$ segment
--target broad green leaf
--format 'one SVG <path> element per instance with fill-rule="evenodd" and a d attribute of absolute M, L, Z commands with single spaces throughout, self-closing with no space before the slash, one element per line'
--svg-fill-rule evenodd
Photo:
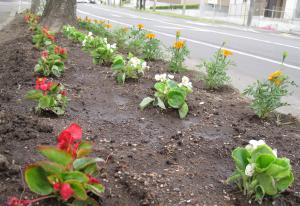
<path fill-rule="evenodd" d="M 89 197 L 85 200 L 79 200 L 75 199 L 70 206 L 100 206 L 98 202 L 97 204 L 97 201 Z"/>
<path fill-rule="evenodd" d="M 185 102 L 185 98 L 181 92 L 174 90 L 176 91 L 170 91 L 167 95 L 167 99 L 169 106 L 173 107 L 171 108 L 179 109 Z"/>
<path fill-rule="evenodd" d="M 35 164 L 39 165 L 42 168 L 49 174 L 58 174 L 62 173 L 65 169 L 63 166 L 54 162 L 48 161 L 40 161 Z"/>
<path fill-rule="evenodd" d="M 105 161 L 101 158 L 95 158 L 85 157 L 83 158 L 77 159 L 73 162 L 73 166 L 75 170 L 79 170 L 83 169 L 87 166 L 94 163 L 99 162 L 103 162 Z"/>
<path fill-rule="evenodd" d="M 75 180 L 81 183 L 87 183 L 89 179 L 84 173 L 77 171 L 69 171 L 71 172 L 66 172 L 61 174 L 61 176 L 63 180 L 64 181 L 71 180 Z"/>
<path fill-rule="evenodd" d="M 77 152 L 77 156 L 78 158 L 89 155 L 92 151 L 93 146 L 90 142 L 84 141 L 82 141 L 79 146 Z"/>
<path fill-rule="evenodd" d="M 259 173 L 266 171 L 272 164 L 275 160 L 277 158 L 273 155 L 267 154 L 262 154 L 258 155 L 255 162 L 256 166 L 256 171 Z"/>
<path fill-rule="evenodd" d="M 125 63 L 123 57 L 120 55 L 118 55 L 114 58 L 112 66 L 113 70 L 118 70 L 124 67 Z"/>
<path fill-rule="evenodd" d="M 49 108 L 50 104 L 50 98 L 47 96 L 42 96 L 39 100 L 39 102 L 38 107 L 42 109 L 44 109 Z"/>
<path fill-rule="evenodd" d="M 39 146 L 38 149 L 42 155 L 43 155 L 51 161 L 55 162 L 64 166 L 66 166 L 70 164 L 73 161 L 72 156 L 72 155 L 65 151 L 57 148 L 53 146 Z"/>
<path fill-rule="evenodd" d="M 235 149 L 232 153 L 232 158 L 234 159 L 237 169 L 242 170 L 240 171 L 244 171 L 246 167 L 249 163 L 248 158 L 250 158 L 250 155 L 248 151 L 244 148 L 239 147 Z"/>
<path fill-rule="evenodd" d="M 57 115 L 62 115 L 66 112 L 60 107 L 52 107 L 51 110 Z"/>
<path fill-rule="evenodd" d="M 26 99 L 37 100 L 41 98 L 42 96 L 43 98 L 43 92 L 39 90 L 31 90 L 27 92 L 25 97 Z"/>
<path fill-rule="evenodd" d="M 105 190 L 104 186 L 101 184 L 87 184 L 85 185 L 86 189 L 90 190 L 90 191 L 99 196 L 101 195 L 101 192 L 102 194 Z"/>
<path fill-rule="evenodd" d="M 285 177 L 290 175 L 291 169 L 290 163 L 289 159 L 283 158 L 277 158 L 272 164 L 266 172 L 268 174 L 273 177 L 277 180 Z"/>
<path fill-rule="evenodd" d="M 264 192 L 263 186 L 262 188 L 259 184 L 257 187 L 256 185 L 255 192 L 255 200 L 259 202 L 261 202 L 265 195 L 265 190 Z"/>
<path fill-rule="evenodd" d="M 25 171 L 25 180 L 27 184 L 31 191 L 36 193 L 40 195 L 48 195 L 52 193 L 53 192 L 53 188 L 52 186 L 47 179 L 46 173 L 40 166 L 36 165 L 32 165 L 28 167 L 27 167 Z"/>
<path fill-rule="evenodd" d="M 85 174 L 89 174 L 90 175 L 95 176 L 97 175 L 99 171 L 98 170 L 97 164 L 95 163 L 91 163 L 93 164 L 90 164 L 83 169 L 81 171 L 85 173 Z"/>
<path fill-rule="evenodd" d="M 184 103 L 178 111 L 179 113 L 180 118 L 182 119 L 186 117 L 188 113 L 189 109 L 187 104 L 185 101 Z"/>
<path fill-rule="evenodd" d="M 140 109 L 142 110 L 154 101 L 155 99 L 150 97 L 146 97 L 146 99 L 145 97 L 139 105 Z"/>
<path fill-rule="evenodd" d="M 244 174 L 240 171 L 239 170 L 235 170 L 233 174 L 229 177 L 228 178 L 226 181 L 226 183 L 236 182 L 237 181 L 241 179 Z"/>
<path fill-rule="evenodd" d="M 276 186 L 279 192 L 281 192 L 287 189 L 294 181 L 294 177 L 291 171 L 288 177 L 287 175 L 286 177 L 281 179 L 277 182 Z"/>
<path fill-rule="evenodd" d="M 88 198 L 85 188 L 84 190 L 84 186 L 79 182 L 75 180 L 69 180 L 67 181 L 64 182 L 70 184 L 70 185 L 74 192 L 73 196 L 77 199 L 82 200 L 86 200 Z"/>
<path fill-rule="evenodd" d="M 265 145 L 261 145 L 256 148 L 251 154 L 251 158 L 253 162 L 255 162 L 257 157 L 261 154 L 269 154 L 274 156 L 275 157 L 275 155 L 273 153 L 272 147 L 271 149 L 269 146 L 268 146 L 264 144 Z"/>
<path fill-rule="evenodd" d="M 159 98 L 161 97 L 157 97 L 156 100 L 157 100 L 157 104 L 160 108 L 165 109 L 166 109 L 164 102 Z"/>
<path fill-rule="evenodd" d="M 58 66 L 54 65 L 53 65 L 51 69 L 52 74 L 57 77 L 60 77 L 61 75 L 61 73 Z"/>
<path fill-rule="evenodd" d="M 166 88 L 166 84 L 162 82 L 159 82 L 155 83 L 154 87 L 158 92 L 163 93 L 164 93 L 164 92 Z"/>
<path fill-rule="evenodd" d="M 256 177 L 258 181 L 260 186 L 262 187 L 264 192 L 265 192 L 265 194 L 273 196 L 273 195 L 277 194 L 277 189 L 275 184 L 275 180 L 270 176 L 264 173 L 260 173 L 262 174 L 258 174 Z"/>

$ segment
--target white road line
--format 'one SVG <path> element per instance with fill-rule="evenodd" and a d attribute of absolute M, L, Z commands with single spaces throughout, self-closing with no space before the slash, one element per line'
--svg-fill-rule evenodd
<path fill-rule="evenodd" d="M 212 30 L 207 30 L 207 32 L 219 34 L 233 37 L 251 40 L 265 43 L 280 46 L 287 47 L 300 50 L 300 47 L 286 44 L 276 42 L 272 41 L 265 40 L 252 37 L 245 36 L 236 34 L 226 33 L 228 32 L 223 32 Z M 89 5 L 92 7 L 109 12 L 111 12 L 126 15 L 131 16 L 135 16 L 135 18 L 137 18 L 154 21 L 157 22 L 171 25 L 185 28 L 195 30 L 199 29 L 198 27 L 188 26 L 183 25 L 175 23 L 168 22 L 156 19 L 148 18 L 143 17 L 126 13 L 118 11 L 114 11 L 107 9 L 99 7 L 93 5 Z"/>
<path fill-rule="evenodd" d="M 281 62 L 279 61 L 263 57 L 253 54 L 237 50 L 228 48 L 230 50 L 237 54 L 239 54 L 245 56 L 250 57 L 264 61 L 265 61 L 276 64 L 281 65 Z M 189 38 L 181 37 L 181 39 L 186 40 L 186 41 L 201 45 L 217 49 L 219 49 L 220 45 L 213 44 L 201 41 L 195 40 Z M 129 24 L 111 19 L 96 15 L 86 12 L 79 10 L 77 11 L 85 15 L 93 16 L 91 17 L 103 19 L 122 25 L 128 26 L 132 26 L 133 25 Z M 175 35 L 162 32 L 154 30 L 148 29 L 148 30 L 165 36 L 172 37 L 172 38 L 176 37 Z M 288 64 L 285 63 L 284 66 L 293 69 L 300 70 L 300 67 L 294 65 Z"/>
<path fill-rule="evenodd" d="M 111 16 L 119 18 L 123 16 L 112 14 Z"/>

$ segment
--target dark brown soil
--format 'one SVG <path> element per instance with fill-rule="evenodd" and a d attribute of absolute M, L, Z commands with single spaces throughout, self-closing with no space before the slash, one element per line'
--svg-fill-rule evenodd
<path fill-rule="evenodd" d="M 84 129 L 84 137 L 95 142 L 95 155 L 108 160 L 101 171 L 102 181 L 106 187 L 106 192 L 99 200 L 103 206 L 135 206 L 142 205 L 171 206 L 187 205 L 212 206 L 249 205 L 247 199 L 232 185 L 224 185 L 223 181 L 233 172 L 234 168 L 230 153 L 236 146 L 246 145 L 250 139 L 263 139 L 274 148 L 278 148 L 279 156 L 285 156 L 291 159 L 295 177 L 295 182 L 292 188 L 275 200 L 266 200 L 263 205 L 290 206 L 300 205 L 300 123 L 286 115 L 284 121 L 292 121 L 293 124 L 277 126 L 274 118 L 264 121 L 257 118 L 249 108 L 247 102 L 235 90 L 228 88 L 215 92 L 204 90 L 202 84 L 196 79 L 196 75 L 191 72 L 185 74 L 192 78 L 194 83 L 194 91 L 189 97 L 190 112 L 186 120 L 180 120 L 175 110 L 163 112 L 155 107 L 140 111 L 137 106 L 143 98 L 152 94 L 153 78 L 154 74 L 166 71 L 166 64 L 162 62 L 151 62 L 151 68 L 144 78 L 121 85 L 116 84 L 110 68 L 93 65 L 91 57 L 65 38 L 58 36 L 59 44 L 68 48 L 69 54 L 64 77 L 60 80 L 67 86 L 70 103 L 66 115 L 58 118 L 38 117 L 32 111 L 35 103 L 24 100 L 24 94 L 34 86 L 33 68 L 39 56 L 39 52 L 33 49 L 30 32 L 26 32 L 27 27 L 19 16 L 13 23 L 15 29 L 22 32 L 7 41 L 0 40 L 0 153 L 6 156 L 11 164 L 8 170 L 0 171 L 0 205 L 4 205 L 8 197 L 24 195 L 30 198 L 33 194 L 27 190 L 23 195 L 23 187 L 21 169 L 27 164 L 43 158 L 36 152 L 35 147 L 40 144 L 54 144 L 58 133 L 72 122 L 78 122 Z M 45 201 L 39 205 L 62 205 L 54 201 Z M 11 33 L 15 32 L 10 25 L 4 32 Z M 175 75 L 179 79 L 181 75 Z"/>

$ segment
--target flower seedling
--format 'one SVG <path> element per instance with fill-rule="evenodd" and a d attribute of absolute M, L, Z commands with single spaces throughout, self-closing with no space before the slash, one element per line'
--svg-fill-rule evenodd
<path fill-rule="evenodd" d="M 189 51 L 186 45 L 186 42 L 181 40 L 180 39 L 180 32 L 177 31 L 176 34 L 176 40 L 172 47 L 169 49 L 171 53 L 171 58 L 169 63 L 170 71 L 175 72 L 180 72 L 185 70 L 184 62 L 185 60 L 188 56 L 189 55 Z"/>
<path fill-rule="evenodd" d="M 36 83 L 35 89 L 30 91 L 26 94 L 26 98 L 32 100 L 39 102 L 35 109 L 37 113 L 38 112 L 51 112 L 57 115 L 62 115 L 66 112 L 65 111 L 68 101 L 66 96 L 66 92 L 63 85 L 61 84 L 55 83 L 46 79 L 47 78 L 37 78 Z"/>
<path fill-rule="evenodd" d="M 144 74 L 145 69 L 149 68 L 147 65 L 147 63 L 145 61 L 133 56 L 134 55 L 130 54 L 129 53 L 128 60 L 127 62 L 123 57 L 119 55 L 114 58 L 112 66 L 113 71 L 116 76 L 116 79 L 118 83 L 122 83 L 124 84 L 126 79 L 137 79 Z"/>
<path fill-rule="evenodd" d="M 83 33 L 78 31 L 75 27 L 68 25 L 67 25 L 63 27 L 63 33 L 66 37 L 74 42 L 79 43 L 80 41 L 80 43 L 85 39 L 86 35 Z"/>
<path fill-rule="evenodd" d="M 95 176 L 98 173 L 97 162 L 103 162 L 104 160 L 100 158 L 87 157 L 92 151 L 92 143 L 82 140 L 82 130 L 80 126 L 73 123 L 68 128 L 61 132 L 58 137 L 56 146 L 39 146 L 38 150 L 46 159 L 27 166 L 24 173 L 26 182 L 30 190 L 35 193 L 42 196 L 41 198 L 30 200 L 20 200 L 13 196 L 7 203 L 10 206 L 28 206 L 43 199 L 50 198 L 56 198 L 65 205 L 74 205 L 86 206 L 91 205 L 100 206 L 93 198 L 89 196 L 92 192 L 95 196 L 100 196 L 104 191 L 104 187 L 101 183 Z"/>
<path fill-rule="evenodd" d="M 27 12 L 24 17 L 25 22 L 28 23 L 29 26 L 31 31 L 34 31 L 36 28 L 38 24 L 40 17 L 40 16 L 33 14 L 35 13 Z"/>
<path fill-rule="evenodd" d="M 62 57 L 64 57 L 66 55 L 65 50 L 59 47 L 55 47 L 53 53 L 51 51 L 50 55 L 49 52 L 47 50 L 43 51 L 41 57 L 38 61 L 38 63 L 35 67 L 34 70 L 35 72 L 44 76 L 52 76 L 59 77 L 63 74 L 64 70 L 64 62 L 62 61 Z"/>
<path fill-rule="evenodd" d="M 91 51 L 91 54 L 93 58 L 93 63 L 96 64 L 110 64 L 113 60 L 115 54 L 116 48 L 116 44 L 110 44 L 106 42 L 102 45 L 99 45 L 98 47 Z"/>
<path fill-rule="evenodd" d="M 128 27 L 124 27 L 122 28 L 121 28 L 114 30 L 112 34 L 113 40 L 113 42 L 115 42 L 119 48 L 126 49 L 128 43 L 129 37 L 129 31 Z"/>
<path fill-rule="evenodd" d="M 205 76 L 204 81 L 205 84 L 208 89 L 217 89 L 225 85 L 230 79 L 226 72 L 227 72 L 228 66 L 233 65 L 233 62 L 228 58 L 233 54 L 230 50 L 224 49 L 223 50 L 224 42 L 222 46 L 214 55 L 212 61 L 204 61 L 200 67 L 204 67 L 207 75 Z"/>
<path fill-rule="evenodd" d="M 289 159 L 285 158 L 281 158 L 277 157 L 277 150 L 270 147 L 262 140 L 257 141 L 252 139 L 245 148 L 241 147 L 236 148 L 232 153 L 232 157 L 235 163 L 236 168 L 234 172 L 231 177 L 229 177 L 227 181 L 228 183 L 232 182 L 237 184 L 240 189 L 243 190 L 244 194 L 248 196 L 248 198 L 253 199 L 261 203 L 265 196 L 270 196 L 275 197 L 285 190 L 293 183 L 294 179 Z"/>
<path fill-rule="evenodd" d="M 35 47 L 39 49 L 52 44 L 55 42 L 55 38 L 54 33 L 49 31 L 48 29 L 44 27 L 42 28 L 38 26 L 35 31 L 35 35 L 33 37 L 32 42 L 34 43 Z"/>
<path fill-rule="evenodd" d="M 290 86 L 297 86 L 293 81 L 290 81 L 288 76 L 283 74 L 282 71 L 279 70 L 274 72 L 269 75 L 268 80 L 260 81 L 259 80 L 255 83 L 244 90 L 244 94 L 253 97 L 252 101 L 250 106 L 260 118 L 266 118 L 271 112 L 280 107 L 287 105 L 287 102 L 282 102 L 281 98 L 290 94 L 289 89 Z M 283 61 L 285 60 L 286 54 L 284 54 Z"/>
<path fill-rule="evenodd" d="M 143 55 L 144 59 L 149 60 L 153 60 L 161 58 L 162 54 L 162 53 L 160 49 L 160 40 L 155 37 L 157 36 L 153 33 L 147 33 L 146 36 L 146 38 L 144 46 Z"/>
<path fill-rule="evenodd" d="M 154 86 L 155 90 L 154 97 L 147 97 L 143 99 L 139 106 L 142 110 L 148 106 L 152 103 L 154 106 L 158 106 L 162 109 L 170 108 L 177 109 L 180 117 L 182 119 L 186 117 L 188 113 L 189 109 L 186 101 L 187 95 L 192 92 L 192 84 L 188 77 L 184 76 L 181 83 L 178 83 L 172 79 L 175 77 L 173 75 L 161 74 L 162 75 L 157 74 L 155 77 L 156 82 Z"/>

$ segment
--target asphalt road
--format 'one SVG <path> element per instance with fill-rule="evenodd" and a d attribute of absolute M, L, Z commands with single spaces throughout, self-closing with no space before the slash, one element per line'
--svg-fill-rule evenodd
<path fill-rule="evenodd" d="M 0 0 L 0 29 L 2 25 L 2 24 L 6 23 L 6 21 L 13 17 L 16 12 L 21 11 L 27 8 L 29 8 L 30 4 L 30 0 Z"/>
<path fill-rule="evenodd" d="M 129 26 L 143 23 L 146 29 L 150 30 L 157 34 L 159 39 L 167 46 L 171 45 L 175 38 L 175 31 L 181 30 L 183 39 L 186 40 L 191 52 L 190 59 L 186 62 L 191 68 L 195 68 L 200 63 L 202 59 L 210 58 L 223 42 L 226 41 L 226 47 L 234 52 L 232 59 L 237 64 L 229 70 L 232 80 L 232 85 L 241 91 L 248 85 L 254 82 L 258 79 L 265 79 L 272 72 L 279 69 L 283 70 L 294 81 L 299 85 L 299 88 L 293 88 L 293 95 L 284 99 L 291 105 L 280 109 L 280 111 L 293 114 L 300 118 L 300 37 L 287 34 L 277 33 L 251 29 L 243 27 L 224 25 L 203 23 L 176 18 L 162 16 L 153 14 L 138 12 L 127 9 L 114 8 L 90 4 L 78 4 L 77 9 L 78 15 L 83 17 L 88 16 L 94 19 L 105 19 L 110 21 L 110 23 L 120 26 Z M 281 64 L 282 52 L 288 51 L 288 56 L 283 67 Z"/>

